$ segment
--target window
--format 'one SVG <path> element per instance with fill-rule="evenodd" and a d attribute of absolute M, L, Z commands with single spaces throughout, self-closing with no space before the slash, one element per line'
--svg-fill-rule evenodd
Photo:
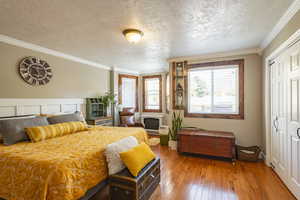
<path fill-rule="evenodd" d="M 215 118 L 221 118 L 244 119 L 244 60 L 234 60 L 232 61 L 225 61 L 208 63 L 194 64 L 188 65 L 187 73 L 186 90 L 187 105 L 185 111 L 186 116 L 194 117 Z"/>
<path fill-rule="evenodd" d="M 138 77 L 136 76 L 126 75 L 120 74 L 119 77 L 119 102 L 122 106 L 124 108 L 136 108 L 136 111 L 138 111 L 138 93 L 137 95 L 138 87 Z"/>
<path fill-rule="evenodd" d="M 143 92 L 144 96 L 143 101 L 143 111 L 146 112 L 161 112 L 162 110 L 162 93 L 161 95 L 162 90 L 162 86 L 161 82 L 162 80 L 161 75 L 155 75 L 153 76 L 144 76 L 143 79 Z"/>
<path fill-rule="evenodd" d="M 170 110 L 170 77 L 169 72 L 166 76 L 166 110 L 168 114 Z"/>

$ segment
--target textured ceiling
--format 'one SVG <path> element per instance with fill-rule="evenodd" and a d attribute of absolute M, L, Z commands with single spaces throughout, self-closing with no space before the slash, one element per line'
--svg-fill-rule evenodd
<path fill-rule="evenodd" d="M 0 0 L 0 34 L 6 35 L 21 40 L 66 53 L 109 66 L 142 72 L 147 72 L 166 69 L 167 65 L 166 59 L 171 57 L 188 56 L 239 49 L 257 47 L 271 30 L 293 0 L 84 0 Z M 130 44 L 123 37 L 122 30 L 127 28 L 138 28 L 144 32 L 143 41 L 137 44 Z"/>

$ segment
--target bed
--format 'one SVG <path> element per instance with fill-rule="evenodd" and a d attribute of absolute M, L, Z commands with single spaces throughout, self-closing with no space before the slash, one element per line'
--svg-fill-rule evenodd
<path fill-rule="evenodd" d="M 80 132 L 35 143 L 23 142 L 10 146 L 5 146 L 0 143 L 0 198 L 9 200 L 13 199 L 32 200 L 73 200 L 82 198 L 89 189 L 97 187 L 101 182 L 105 181 L 108 175 L 106 162 L 104 152 L 106 145 L 128 136 L 135 136 L 139 142 L 148 142 L 147 134 L 144 129 L 140 128 L 106 127 L 98 127 L 90 127 L 88 131 Z"/>

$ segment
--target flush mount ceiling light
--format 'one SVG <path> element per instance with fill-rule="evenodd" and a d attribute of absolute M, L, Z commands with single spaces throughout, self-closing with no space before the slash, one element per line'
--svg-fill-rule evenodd
<path fill-rule="evenodd" d="M 123 34 L 127 40 L 131 43 L 137 43 L 141 40 L 143 36 L 143 32 L 139 30 L 135 29 L 127 29 L 123 31 Z"/>

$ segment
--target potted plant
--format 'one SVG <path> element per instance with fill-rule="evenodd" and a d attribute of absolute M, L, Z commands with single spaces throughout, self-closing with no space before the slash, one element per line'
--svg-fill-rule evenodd
<path fill-rule="evenodd" d="M 176 150 L 177 148 L 177 135 L 178 131 L 182 128 L 182 122 L 183 120 L 179 111 L 178 113 L 174 112 L 173 112 L 172 119 L 172 125 L 170 129 L 169 127 L 169 143 L 168 141 L 169 146 L 172 150 Z"/>
<path fill-rule="evenodd" d="M 116 95 L 110 92 L 106 92 L 105 95 L 100 97 L 101 98 L 104 105 L 106 107 L 110 106 L 111 104 L 115 103 L 115 99 Z"/>
<path fill-rule="evenodd" d="M 106 92 L 104 96 L 100 96 L 99 98 L 102 103 L 103 103 L 105 110 L 105 115 L 107 115 L 107 111 L 110 106 L 111 106 L 112 112 L 111 110 L 112 114 L 114 111 L 114 107 L 116 103 L 115 99 L 116 95 L 114 93 L 110 92 Z"/>

